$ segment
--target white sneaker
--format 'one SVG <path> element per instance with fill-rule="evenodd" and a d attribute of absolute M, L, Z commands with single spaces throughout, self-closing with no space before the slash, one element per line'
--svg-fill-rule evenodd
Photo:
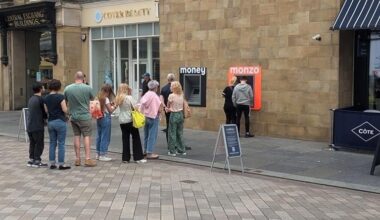
<path fill-rule="evenodd" d="M 168 155 L 171 156 L 176 157 L 176 153 L 174 153 L 168 152 Z"/>
<path fill-rule="evenodd" d="M 97 153 L 95 158 L 97 159 L 95 160 L 99 160 L 99 155 Z"/>
<path fill-rule="evenodd" d="M 134 161 L 139 164 L 144 163 L 148 162 L 147 161 L 146 159 L 142 159 L 140 160 Z"/>
<path fill-rule="evenodd" d="M 110 161 L 113 159 L 106 156 L 99 156 L 99 160 L 102 161 L 106 161 L 104 162 Z"/>

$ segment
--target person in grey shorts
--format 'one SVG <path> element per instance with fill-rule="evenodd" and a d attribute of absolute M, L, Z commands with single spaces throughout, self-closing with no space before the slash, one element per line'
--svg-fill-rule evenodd
<path fill-rule="evenodd" d="M 76 156 L 75 166 L 81 166 L 80 149 L 80 140 L 82 135 L 83 137 L 85 152 L 85 157 L 86 159 L 84 165 L 91 167 L 96 166 L 95 160 L 92 160 L 90 156 L 91 137 L 92 131 L 92 119 L 89 110 L 89 106 L 90 100 L 93 100 L 94 98 L 91 87 L 84 83 L 84 74 L 79 70 L 75 75 L 75 83 L 70 85 L 65 88 L 64 93 L 68 106 L 69 112 L 71 116 L 71 123 L 74 135 L 74 144 Z"/>

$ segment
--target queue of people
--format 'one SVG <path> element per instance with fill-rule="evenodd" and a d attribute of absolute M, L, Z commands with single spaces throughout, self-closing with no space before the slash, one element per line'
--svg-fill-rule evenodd
<path fill-rule="evenodd" d="M 74 134 L 75 166 L 82 166 L 81 147 L 82 136 L 85 153 L 85 158 L 83 165 L 89 167 L 95 167 L 97 160 L 106 162 L 112 160 L 107 154 L 111 136 L 111 114 L 119 107 L 118 118 L 122 135 L 122 162 L 129 163 L 131 158 L 130 145 L 130 137 L 132 137 L 133 160 L 137 163 L 145 163 L 149 159 L 156 159 L 160 156 L 155 153 L 159 122 L 162 113 L 166 114 L 167 122 L 168 156 L 186 155 L 182 136 L 183 132 L 184 114 L 183 115 L 184 98 L 181 85 L 178 81 L 174 81 L 174 74 L 168 74 L 167 96 L 163 101 L 158 94 L 159 82 L 151 79 L 149 74 L 144 74 L 144 93 L 139 101 L 135 100 L 131 95 L 131 90 L 128 85 L 124 83 L 120 84 L 115 95 L 112 89 L 112 85 L 104 84 L 96 97 L 92 93 L 92 89 L 85 81 L 85 75 L 79 70 L 74 77 L 75 82 L 65 88 L 63 94 L 59 93 L 61 89 L 61 82 L 55 79 L 51 80 L 48 86 L 50 93 L 42 97 L 44 90 L 42 84 L 37 82 L 33 86 L 34 95 L 30 98 L 28 103 L 29 115 L 27 123 L 27 130 L 30 141 L 29 148 L 29 160 L 27 165 L 33 167 L 49 167 L 53 169 L 65 170 L 72 168 L 65 163 L 65 144 L 67 129 L 67 123 L 70 123 Z M 96 161 L 91 159 L 90 151 L 92 130 L 92 117 L 90 111 L 90 100 L 98 99 L 102 116 L 96 119 Z M 145 115 L 144 137 L 142 146 L 139 130 L 132 125 L 132 113 L 136 109 Z M 41 158 L 44 148 L 44 128 L 46 120 L 49 133 L 49 164 L 42 162 Z M 55 159 L 58 146 L 58 160 Z"/>
<path fill-rule="evenodd" d="M 238 129 L 240 135 L 240 123 L 242 115 L 244 114 L 245 122 L 245 137 L 249 138 L 255 136 L 250 131 L 250 107 L 253 103 L 253 93 L 252 88 L 247 82 L 247 76 L 241 76 L 239 84 L 237 81 L 237 77 L 233 77 L 229 84 L 223 91 L 222 95 L 225 99 L 224 107 L 224 111 L 226 116 L 226 124 L 236 124 Z"/>

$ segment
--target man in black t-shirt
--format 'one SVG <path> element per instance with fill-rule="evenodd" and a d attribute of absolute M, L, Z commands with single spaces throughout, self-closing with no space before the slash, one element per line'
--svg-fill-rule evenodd
<path fill-rule="evenodd" d="M 171 81 L 172 83 L 175 79 L 175 77 L 173 73 L 169 73 L 167 77 L 167 80 L 168 82 L 161 90 L 160 96 L 161 102 L 162 103 L 164 104 L 164 108 L 166 108 L 168 100 L 169 95 L 172 93 L 170 88 L 171 86 Z M 166 132 L 166 138 L 168 142 L 168 128 L 169 124 L 170 112 L 166 112 L 165 110 L 166 122 L 166 129 L 164 129 L 164 132 Z"/>
<path fill-rule="evenodd" d="M 44 108 L 44 104 L 41 95 L 43 91 L 43 85 L 37 81 L 32 87 L 34 94 L 28 101 L 28 109 L 29 115 L 27 118 L 27 130 L 29 138 L 29 160 L 26 166 L 33 167 L 45 167 L 48 165 L 41 162 L 41 156 L 43 152 L 44 148 L 44 128 L 45 122 L 47 115 Z"/>

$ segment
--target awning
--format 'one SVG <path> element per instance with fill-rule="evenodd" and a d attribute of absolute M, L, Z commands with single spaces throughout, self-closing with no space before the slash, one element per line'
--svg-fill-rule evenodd
<path fill-rule="evenodd" d="M 334 30 L 357 30 L 361 29 L 380 30 L 380 0 L 346 0 L 337 17 L 331 29 Z"/>

